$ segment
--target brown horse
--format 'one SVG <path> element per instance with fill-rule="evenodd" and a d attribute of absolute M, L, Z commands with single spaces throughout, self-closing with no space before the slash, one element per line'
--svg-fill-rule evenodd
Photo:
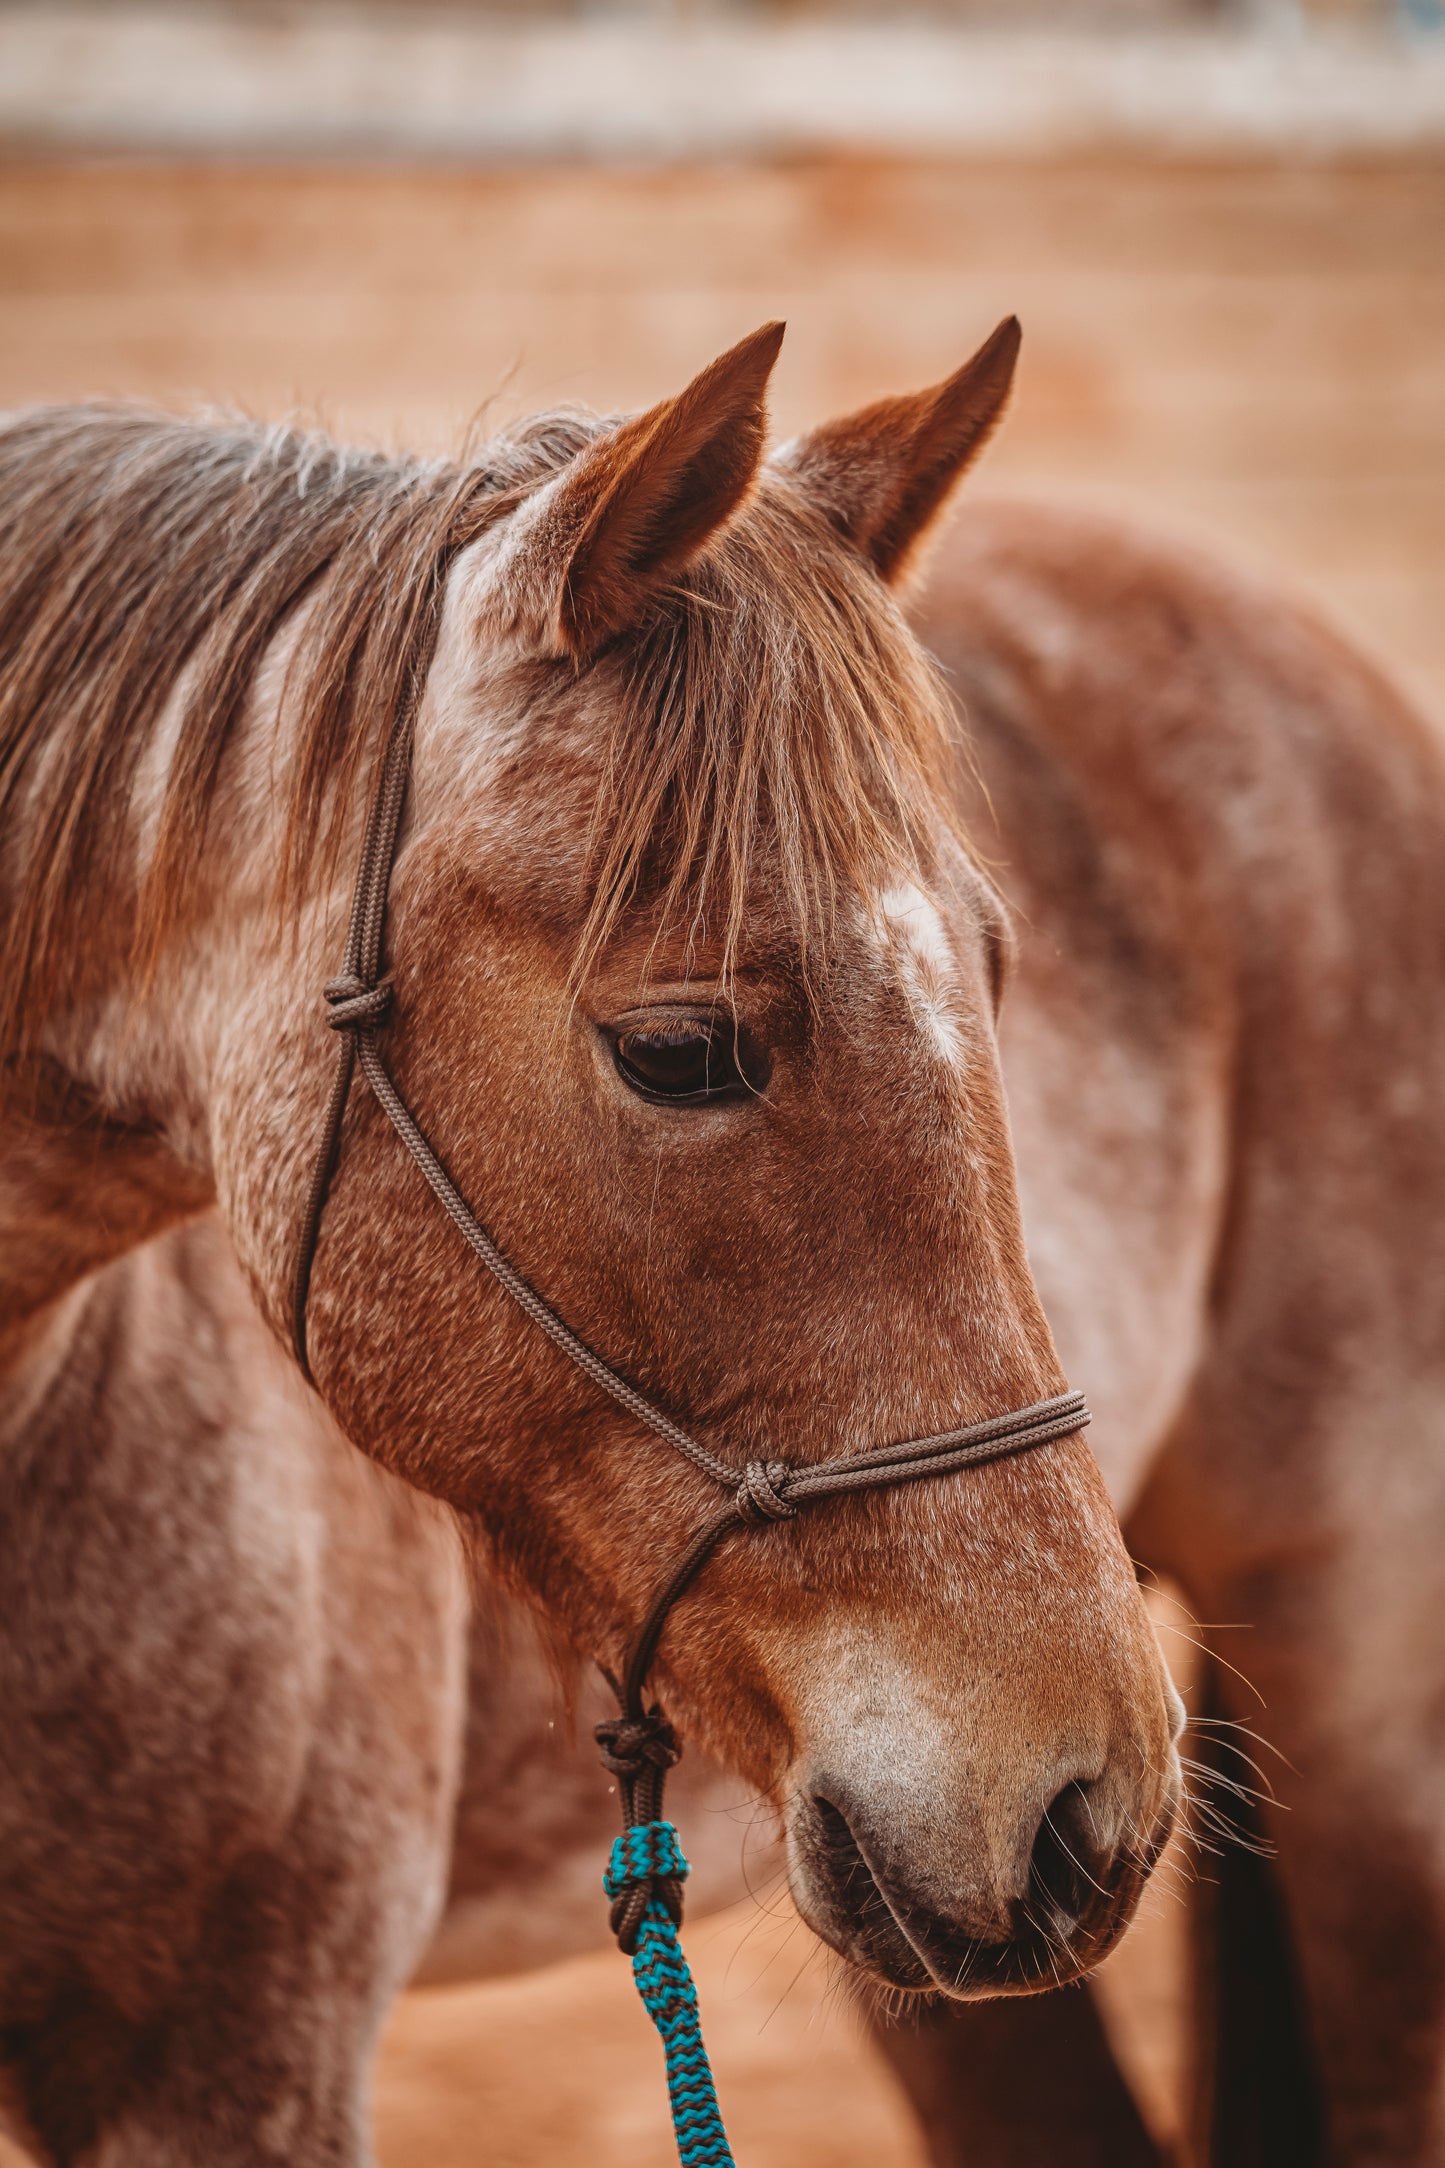
<path fill-rule="evenodd" d="M 1427 1250 L 1440 1168 L 1425 1117 L 1439 1034 L 1400 980 L 1437 966 L 1441 786 L 1425 739 L 1371 674 L 1312 626 L 1182 558 L 1035 514 L 976 520 L 927 630 L 961 679 L 1002 842 L 951 758 L 947 714 L 886 593 L 1003 402 L 1013 350 L 1005 335 L 942 389 L 817 433 L 758 474 L 767 339 L 750 342 L 639 424 L 550 419 L 495 447 L 480 475 L 343 458 L 323 445 L 113 414 L 22 420 L 7 436 L 4 860 L 9 934 L 6 1479 L 39 1508 L 0 1527 L 26 1594 L 5 1830 L 46 1829 L 6 1906 L 5 2040 L 25 2112 L 56 2158 L 357 2158 L 359 2086 L 376 2011 L 421 1935 L 456 1689 L 383 1692 L 335 1747 L 368 1839 L 351 1857 L 327 1761 L 324 1695 L 292 1697 L 295 1783 L 253 1814 L 258 1750 L 218 1766 L 245 1684 L 279 1656 L 169 1615 L 137 1542 L 119 1603 L 73 1572 L 38 1572 L 67 1487 L 43 1480 L 85 1411 L 134 1441 L 147 1403 L 122 1384 L 141 1261 L 96 1269 L 217 1194 L 262 1311 L 277 1328 L 323 1068 L 313 1002 L 337 938 L 362 768 L 404 691 L 419 594 L 448 568 L 443 630 L 419 718 L 416 785 L 395 900 L 398 1073 L 508 1250 L 609 1356 L 727 1446 L 869 1444 L 1037 1398 L 1061 1378 L 1022 1254 L 992 1020 L 1012 948 L 996 895 L 958 839 L 968 817 L 1024 914 L 1004 1037 L 1035 1263 L 1071 1357 L 1104 1409 L 1100 1455 L 1150 1554 L 1263 1630 L 1251 1662 L 1304 1780 L 1282 1862 L 1339 2159 L 1427 2161 L 1438 2152 L 1438 1877 L 1429 1804 L 1427 1574 L 1389 1571 L 1435 1503 L 1423 1402 L 1432 1298 L 1380 1238 Z M 1116 1934 L 1170 1809 L 1170 1719 L 1148 1633 L 1088 1456 L 1076 1440 L 912 1494 L 856 1500 L 723 1553 L 668 1630 L 668 1703 L 786 1811 L 795 1892 L 825 1935 L 886 1982 L 984 1995 L 1082 1971 Z M 689 1512 L 675 1473 L 476 1286 L 367 1105 L 355 1108 L 316 1272 L 312 1346 L 323 1399 L 373 1456 L 463 1509 L 500 1570 L 573 1646 L 614 1660 Z M 1145 2158 L 1100 2064 L 1095 2121 L 1044 2081 L 1100 2061 L 1085 2002 L 949 2003 L 899 2045 L 941 2152 L 986 2129 L 999 2159 Z M 454 1619 L 454 1563 L 435 1521 L 390 1507 L 387 1613 L 340 1503 L 303 1609 L 279 1620 L 341 1674 Z M 132 1901 L 106 1805 L 193 1785 L 164 1916 Z M 194 1685 L 171 1692 L 146 1753 L 115 1713 L 164 1678 L 180 1631 L 192 1631 L 213 1741 L 204 1784 L 173 1750 Z M 232 1363 L 224 1407 L 184 1411 L 212 1439 L 276 1393 L 274 1357 Z M 377 1827 L 360 1776 L 410 1719 L 413 1789 Z M 1366 1392 L 1398 1442 L 1387 1483 L 1349 1454 Z M 1342 906 L 1342 868 L 1388 833 L 1370 875 L 1371 945 Z M 1396 1905 L 1416 1921 L 1413 1961 L 1361 1996 Z M 220 1524 L 212 1487 L 170 1518 L 183 1544 Z M 97 1504 L 119 1553 L 114 1502 L 146 1473 L 133 1450 Z M 239 1558 L 262 1496 L 225 1524 L 212 1574 Z M 206 1300 L 157 1319 L 162 1342 L 205 1320 Z M 65 1725 L 49 1662 L 78 1649 Z M 98 1873 L 69 1906 L 66 1872 L 91 1844 Z M 1350 1594 L 1368 1597 L 1371 1633 L 1341 1639 Z M 1383 1067 L 1397 1082 L 1386 1121 L 1362 1093 Z M 174 1288 L 174 1236 L 150 1269 Z M 1036 2039 L 1048 2057 L 1007 2097 Z"/>
<path fill-rule="evenodd" d="M 85 1692 L 114 1649 L 134 1694 L 145 1655 L 189 1640 L 211 1692 L 208 1759 L 268 1652 L 206 1634 L 204 1569 L 180 1614 L 155 1615 L 143 1578 L 167 1527 L 163 1501 L 125 1577 L 46 1571 L 58 1445 L 125 1338 L 88 1274 L 215 1196 L 263 1319 L 285 1328 L 289 1272 L 329 1060 L 316 991 L 339 941 L 366 771 L 413 679 L 428 597 L 445 581 L 445 608 L 419 711 L 407 830 L 393 886 L 400 1082 L 505 1246 L 599 1350 L 726 1452 L 812 1456 L 940 1430 L 1046 1398 L 1064 1383 L 1024 1256 L 993 1028 L 1007 937 L 1000 908 L 950 817 L 948 710 L 887 588 L 1004 402 L 1017 338 L 1009 326 L 937 395 L 819 436 L 765 472 L 763 394 L 780 336 L 769 327 L 640 421 L 534 424 L 466 472 L 355 457 L 313 440 L 101 410 L 21 417 L 3 437 L 4 791 L 7 1317 L 18 1499 L 5 1524 L 9 1584 L 35 1594 L 12 1621 L 17 1782 L 6 1820 L 43 1838 L 8 1855 L 6 2031 L 28 2123 L 59 2158 L 353 2159 L 375 2010 L 409 1955 L 394 1888 L 371 1907 L 318 1785 L 331 1759 L 369 1770 L 415 1714 L 411 1767 L 433 1813 L 445 1776 L 433 1693 L 381 1695 L 350 1739 L 315 1672 L 364 1666 L 388 1627 L 350 1590 L 290 1556 L 277 1640 L 304 1644 L 313 1697 L 253 1717 L 211 1804 L 163 1750 L 141 1751 Z M 1020 1991 L 1083 1972 L 1121 1931 L 1174 1808 L 1173 1705 L 1096 1460 L 1076 1434 L 958 1480 L 843 1501 L 725 1549 L 669 1624 L 659 1677 L 675 1716 L 785 1809 L 794 1890 L 810 1919 L 855 1962 L 905 1989 Z M 354 1105 L 311 1284 L 310 1354 L 321 1397 L 347 1437 L 466 1517 L 495 1565 L 571 1645 L 613 1664 L 707 1493 L 473 1276 L 368 1107 Z M 129 1835 L 116 1891 L 71 1880 L 113 1784 Z M 148 1858 L 171 1906 L 159 1917 L 133 1889 L 147 1783 L 189 1823 Z M 255 1495 L 177 1501 L 175 1543 L 199 1520 L 244 1547 Z M 257 1764 L 281 1742 L 288 1767 L 267 1791 Z"/>

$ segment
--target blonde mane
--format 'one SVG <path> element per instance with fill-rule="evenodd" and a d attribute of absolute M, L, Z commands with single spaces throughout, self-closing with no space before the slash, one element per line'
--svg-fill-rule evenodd
<path fill-rule="evenodd" d="M 544 415 L 485 446 L 476 463 L 422 462 L 344 448 L 315 432 L 95 406 L 33 411 L 0 432 L 0 833 L 9 863 L 0 949 L 0 1050 L 23 1051 L 54 1004 L 84 988 L 87 909 L 112 889 L 136 767 L 183 672 L 187 689 L 153 852 L 134 908 L 137 951 L 152 954 L 182 909 L 204 848 L 214 783 L 262 655 L 302 598 L 320 597 L 295 667 L 301 748 L 291 780 L 278 897 L 293 904 L 316 849 L 329 849 L 406 689 L 437 585 L 455 551 L 576 454 L 602 424 L 578 414 Z M 786 482 L 773 480 L 619 648 L 623 697 L 601 759 L 591 909 L 579 951 L 579 971 L 632 905 L 647 900 L 720 930 L 732 955 L 766 840 L 768 874 L 805 950 L 823 943 L 838 893 L 914 860 L 921 813 L 939 805 L 949 742 L 947 708 L 905 627 L 871 575 Z"/>

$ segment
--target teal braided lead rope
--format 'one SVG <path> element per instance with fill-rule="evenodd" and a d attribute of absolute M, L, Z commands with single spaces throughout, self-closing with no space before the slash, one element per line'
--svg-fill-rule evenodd
<path fill-rule="evenodd" d="M 677 1924 L 664 1901 L 654 1894 L 646 1906 L 631 1963 L 640 1996 L 662 2039 L 675 2138 L 682 2168 L 734 2168 L 702 2035 L 696 1990 L 679 1941 Z M 654 1820 L 625 1830 L 615 1841 L 602 1885 L 612 1901 L 632 1885 L 682 1881 L 690 1872 L 673 1823 Z"/>

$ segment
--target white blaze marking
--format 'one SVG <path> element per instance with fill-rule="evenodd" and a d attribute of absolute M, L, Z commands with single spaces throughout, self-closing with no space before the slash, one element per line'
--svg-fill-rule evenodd
<path fill-rule="evenodd" d="M 885 944 L 893 957 L 901 984 L 920 1027 L 940 1058 L 955 1066 L 963 1066 L 966 1048 L 957 1015 L 954 984 L 955 959 L 942 918 L 932 902 L 915 883 L 906 883 L 885 891 L 877 902 Z"/>

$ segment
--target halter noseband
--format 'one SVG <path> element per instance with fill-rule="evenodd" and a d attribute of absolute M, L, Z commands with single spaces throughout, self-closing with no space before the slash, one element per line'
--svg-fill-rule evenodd
<path fill-rule="evenodd" d="M 595 1727 L 603 1764 L 618 1779 L 625 1833 L 614 1856 L 613 1928 L 623 1949 L 632 1954 L 649 1907 L 660 1903 L 675 1923 L 681 1911 L 676 1847 L 642 1842 L 648 1831 L 672 1828 L 660 1820 L 665 1774 L 681 1751 L 659 1708 L 645 1704 L 645 1684 L 669 1613 L 730 1530 L 794 1518 L 802 1507 L 823 1498 L 957 1472 L 1077 1432 L 1091 1420 L 1083 1395 L 1072 1391 L 955 1430 L 808 1464 L 754 1460 L 739 1469 L 693 1437 L 597 1355 L 510 1263 L 475 1216 L 400 1094 L 382 1058 L 377 1036 L 392 1008 L 392 983 L 380 970 L 387 901 L 409 775 L 416 704 L 434 643 L 441 599 L 438 577 L 431 613 L 392 732 L 365 828 L 341 971 L 323 987 L 331 1026 L 339 1035 L 338 1059 L 297 1241 L 292 1282 L 293 1342 L 302 1371 L 312 1380 L 307 1347 L 307 1296 L 323 1211 L 337 1159 L 351 1083 L 358 1063 L 379 1105 L 463 1240 L 516 1304 L 592 1382 L 726 1492 L 726 1502 L 699 1527 L 638 1628 L 617 1692 L 620 1715 Z"/>

